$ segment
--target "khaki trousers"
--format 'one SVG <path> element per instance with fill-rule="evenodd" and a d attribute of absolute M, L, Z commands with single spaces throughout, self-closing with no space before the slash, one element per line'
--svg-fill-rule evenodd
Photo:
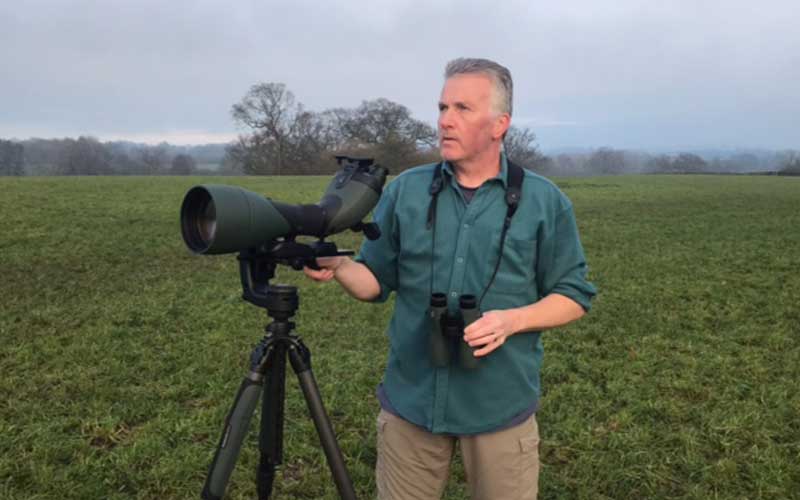
<path fill-rule="evenodd" d="M 534 415 L 519 425 L 495 432 L 466 436 L 446 436 L 433 434 L 381 409 L 377 419 L 377 449 L 376 480 L 379 500 L 439 500 L 445 488 L 456 441 L 458 441 L 463 460 L 471 500 L 535 500 L 538 492 L 539 460 L 538 452 L 539 438 L 538 426 Z"/>

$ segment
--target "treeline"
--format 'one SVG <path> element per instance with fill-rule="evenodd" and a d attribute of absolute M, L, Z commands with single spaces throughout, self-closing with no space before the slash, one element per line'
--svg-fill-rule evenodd
<path fill-rule="evenodd" d="M 413 165 L 438 160 L 437 133 L 432 126 L 414 118 L 407 107 L 383 98 L 365 101 L 356 108 L 334 108 L 319 112 L 307 110 L 282 83 L 255 84 L 239 103 L 233 105 L 231 113 L 238 126 L 250 130 L 228 145 L 218 145 L 216 150 L 202 151 L 203 146 L 181 148 L 167 144 L 151 146 L 126 142 L 101 142 L 92 136 L 75 139 L 33 139 L 20 142 L 0 141 L 0 175 L 180 175 L 203 174 L 288 175 L 329 174 L 338 170 L 335 155 L 372 158 L 395 174 Z M 507 146 L 517 160 L 534 168 L 546 159 L 539 151 L 532 131 L 512 128 L 507 135 Z"/>
<path fill-rule="evenodd" d="M 631 174 L 761 174 L 800 175 L 800 152 L 792 150 L 756 154 L 752 153 L 734 153 L 707 159 L 695 153 L 682 152 L 671 154 L 657 154 L 608 148 L 600 148 L 592 151 L 577 153 L 565 153 L 548 156 L 540 164 L 539 171 L 547 175 L 608 175 Z"/>
<path fill-rule="evenodd" d="M 104 143 L 92 137 L 58 139 L 0 140 L 0 175 L 192 175 L 203 174 L 290 175 L 329 174 L 338 170 L 334 155 L 374 158 L 394 174 L 417 164 L 438 161 L 437 132 L 432 126 L 414 118 L 407 107 L 383 98 L 365 101 L 355 108 L 333 108 L 319 112 L 306 109 L 284 85 L 279 83 L 261 83 L 251 87 L 241 101 L 232 106 L 231 113 L 236 124 L 247 131 L 229 145 L 176 146 L 164 143 L 153 146 L 121 141 Z M 689 174 L 774 173 L 800 176 L 800 152 L 785 151 L 765 154 L 739 153 L 711 158 L 690 152 L 681 152 L 669 155 L 605 148 L 588 151 L 544 155 L 537 146 L 535 134 L 530 129 L 511 126 L 507 134 L 504 146 L 509 157 L 518 163 L 545 175 Z"/>
<path fill-rule="evenodd" d="M 301 157 L 302 150 L 291 144 L 282 146 L 282 161 L 269 157 L 279 153 L 257 151 L 266 141 L 257 137 L 244 135 L 234 145 L 214 144 L 194 146 L 173 146 L 165 143 L 153 146 L 126 142 L 101 142 L 91 136 L 75 139 L 32 139 L 18 142 L 0 139 L 0 175 L 226 175 L 275 175 L 330 174 L 337 168 L 332 154 L 373 157 L 396 173 L 412 165 L 438 160 L 438 153 L 432 144 L 412 145 L 411 141 L 379 141 L 358 143 L 332 150 L 320 149 L 312 156 Z M 800 151 L 783 151 L 766 154 L 739 153 L 707 160 L 695 153 L 658 154 L 603 148 L 591 151 L 544 155 L 538 149 L 533 132 L 528 129 L 511 128 L 505 140 L 506 154 L 519 163 L 546 176 L 572 176 L 638 174 L 756 174 L 800 175 Z M 362 104 L 365 109 L 375 105 L 374 101 Z"/>
<path fill-rule="evenodd" d="M 224 158 L 226 145 L 177 146 L 164 143 L 157 145 L 138 144 L 124 141 L 102 142 L 92 137 L 83 136 L 76 139 L 31 139 L 19 142 L 0 139 L 0 175 L 186 175 L 218 172 L 220 163 Z"/>

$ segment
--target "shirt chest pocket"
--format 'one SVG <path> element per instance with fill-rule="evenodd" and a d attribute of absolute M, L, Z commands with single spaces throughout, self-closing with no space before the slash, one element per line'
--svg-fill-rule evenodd
<path fill-rule="evenodd" d="M 489 284 L 494 270 L 497 265 L 497 258 L 501 259 L 497 273 L 490 287 L 489 292 L 509 294 L 527 292 L 535 283 L 535 264 L 537 243 L 535 239 L 531 240 L 522 239 L 506 236 L 501 257 L 500 252 L 500 230 L 491 236 L 490 242 L 485 251 L 479 251 L 477 257 L 483 261 L 484 273 L 483 287 Z"/>

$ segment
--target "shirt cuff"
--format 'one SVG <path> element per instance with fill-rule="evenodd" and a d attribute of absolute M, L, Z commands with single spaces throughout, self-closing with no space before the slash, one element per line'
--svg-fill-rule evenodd
<path fill-rule="evenodd" d="M 587 283 L 588 286 L 584 287 L 580 287 L 567 283 L 560 283 L 550 291 L 551 295 L 553 293 L 564 296 L 572 300 L 582 307 L 585 312 L 589 312 L 591 308 L 591 304 L 592 298 L 597 294 L 596 289 L 592 285 Z"/>

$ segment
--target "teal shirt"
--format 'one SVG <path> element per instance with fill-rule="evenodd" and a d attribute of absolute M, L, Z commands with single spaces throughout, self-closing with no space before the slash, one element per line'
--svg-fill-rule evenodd
<path fill-rule="evenodd" d="M 498 258 L 500 235 L 506 212 L 507 162 L 502 154 L 500 175 L 482 184 L 468 205 L 458 187 L 450 164 L 443 164 L 445 185 L 437 200 L 435 252 L 431 267 L 432 231 L 425 226 L 430 199 L 429 189 L 436 164 L 423 165 L 403 172 L 386 187 L 373 215 L 382 232 L 380 239 L 364 242 L 356 259 L 368 266 L 382 287 L 377 301 L 385 301 L 393 290 L 396 294 L 395 307 L 388 329 L 390 347 L 383 384 L 384 393 L 401 417 L 434 433 L 471 434 L 498 430 L 522 412 L 536 405 L 540 394 L 539 374 L 543 353 L 539 331 L 511 335 L 501 347 L 481 358 L 479 368 L 470 371 L 454 363 L 439 369 L 432 364 L 429 348 L 430 331 L 427 314 L 433 268 L 433 291 L 447 293 L 449 309 L 456 312 L 460 294 L 480 296 L 490 279 Z M 526 306 L 553 292 L 567 296 L 588 310 L 596 288 L 586 280 L 587 267 L 570 200 L 550 181 L 526 169 L 520 203 L 509 228 L 498 273 L 481 306 L 483 312 Z"/>

